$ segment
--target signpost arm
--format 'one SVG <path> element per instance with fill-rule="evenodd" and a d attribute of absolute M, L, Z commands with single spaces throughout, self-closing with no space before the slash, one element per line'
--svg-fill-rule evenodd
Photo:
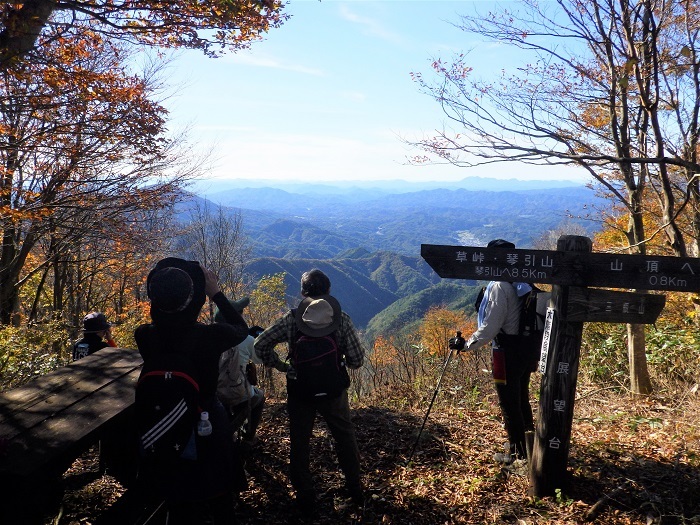
<path fill-rule="evenodd" d="M 530 494 L 537 497 L 552 496 L 557 488 L 563 488 L 565 483 L 573 416 L 574 403 L 583 328 L 583 321 L 571 322 L 567 320 L 567 306 L 570 292 L 573 288 L 554 285 L 552 293 L 553 318 L 545 369 L 541 384 L 540 399 L 535 436 L 530 464 Z M 578 236 L 563 236 L 558 240 L 557 251 L 591 252 L 592 244 L 590 238 Z"/>

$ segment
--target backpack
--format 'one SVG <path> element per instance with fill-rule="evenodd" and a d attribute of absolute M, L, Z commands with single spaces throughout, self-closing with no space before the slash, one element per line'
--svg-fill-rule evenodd
<path fill-rule="evenodd" d="M 530 291 L 519 297 L 520 314 L 518 332 L 517 336 L 500 333 L 496 336 L 497 344 L 504 346 L 515 345 L 526 354 L 532 370 L 536 370 L 542 343 L 544 324 L 544 314 L 538 312 L 538 297 L 546 293 L 533 284 L 528 283 L 531 287 Z M 486 289 L 482 287 L 475 301 L 475 309 L 478 313 Z"/>
<path fill-rule="evenodd" d="M 180 459 L 197 460 L 196 439 L 196 427 L 201 411 L 199 384 L 197 378 L 197 371 L 189 357 L 183 353 L 173 352 L 159 352 L 145 362 L 136 386 L 135 397 L 135 417 L 142 455 L 148 458 L 166 461 Z"/>
<path fill-rule="evenodd" d="M 239 351 L 235 347 L 228 350 L 221 355 L 219 363 L 219 372 L 217 388 L 217 395 L 224 405 L 230 407 L 234 407 L 242 403 L 250 400 L 251 394 L 251 389 L 245 373 L 244 368 L 241 364 Z"/>
<path fill-rule="evenodd" d="M 288 395 L 296 395 L 309 398 L 317 398 L 322 397 L 331 398 L 338 397 L 350 384 L 350 378 L 344 361 L 344 357 L 338 346 L 336 332 L 322 337 L 311 337 L 297 330 L 293 341 L 290 345 L 289 359 L 297 378 L 287 378 Z"/>
<path fill-rule="evenodd" d="M 521 344 L 529 354 L 531 359 L 532 369 L 536 369 L 540 354 L 543 336 L 544 320 L 544 316 L 538 312 L 538 296 L 544 292 L 531 283 L 532 290 L 520 298 L 520 309 L 519 336 L 521 340 Z"/>

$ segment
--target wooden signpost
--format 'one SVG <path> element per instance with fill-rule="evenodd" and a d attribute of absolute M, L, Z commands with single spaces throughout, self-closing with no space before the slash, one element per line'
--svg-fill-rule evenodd
<path fill-rule="evenodd" d="M 606 322 L 640 324 L 653 324 L 665 305 L 665 297 L 661 295 L 593 289 L 588 286 L 650 290 L 671 290 L 700 293 L 700 258 L 591 253 L 592 242 L 587 237 L 565 236 L 559 239 L 557 251 L 430 245 L 422 244 L 421 255 L 442 278 L 539 283 L 553 284 L 552 295 L 547 312 L 541 353 L 540 370 L 543 374 L 535 436 L 530 464 L 530 494 L 539 497 L 553 495 L 555 490 L 563 487 L 566 474 L 583 327 L 583 322 Z"/>

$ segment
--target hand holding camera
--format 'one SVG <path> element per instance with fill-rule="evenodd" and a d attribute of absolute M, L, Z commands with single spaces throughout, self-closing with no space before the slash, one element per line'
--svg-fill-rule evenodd
<path fill-rule="evenodd" d="M 462 336 L 461 332 L 457 331 L 455 337 L 449 339 L 449 348 L 452 350 L 457 350 L 458 353 L 463 350 L 464 350 L 466 341 Z"/>

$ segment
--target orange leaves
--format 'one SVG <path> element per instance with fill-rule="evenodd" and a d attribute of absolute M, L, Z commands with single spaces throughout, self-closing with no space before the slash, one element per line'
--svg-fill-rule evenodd
<path fill-rule="evenodd" d="M 598 129 L 604 129 L 610 126 L 609 108 L 603 104 L 589 103 L 584 105 L 583 106 L 579 114 L 580 119 L 584 122 L 586 126 Z"/>
<path fill-rule="evenodd" d="M 82 249 L 90 253 L 95 267 L 120 268 L 118 275 L 101 283 L 99 295 L 88 278 L 85 293 L 76 283 L 70 293 L 86 295 L 72 304 L 95 304 L 112 299 L 116 314 L 129 308 L 126 289 L 141 285 L 128 283 L 137 273 L 134 264 L 145 262 L 141 247 L 158 248 L 152 239 L 129 231 L 130 226 L 144 220 L 145 210 L 151 215 L 171 204 L 188 172 L 186 168 L 174 175 L 161 175 L 166 156 L 174 165 L 182 161 L 168 156 L 169 140 L 164 134 L 165 109 L 150 98 L 156 88 L 156 76 L 143 78 L 128 71 L 129 52 L 116 42 L 104 45 L 103 37 L 89 28 L 75 26 L 59 35 L 48 35 L 41 41 L 43 56 L 15 62 L 0 79 L 0 128 L 7 138 L 0 148 L 2 191 L 0 195 L 0 227 L 2 234 L 16 240 L 3 251 L 0 265 L 8 276 L 0 293 L 6 300 L 0 304 L 0 319 L 5 320 L 16 306 L 19 276 L 38 269 L 24 269 L 28 253 L 40 254 L 46 267 L 60 259 L 60 263 L 88 274 L 93 268 L 84 269 Z M 54 296 L 60 307 L 64 285 L 58 282 Z M 125 244 L 108 245 L 118 237 Z"/>
<path fill-rule="evenodd" d="M 448 342 L 450 338 L 454 336 L 456 331 L 459 330 L 466 334 L 470 328 L 465 313 L 452 311 L 440 306 L 433 306 L 426 313 L 420 326 L 418 332 L 422 346 L 426 350 L 432 355 L 442 355 L 447 353 Z"/>
<path fill-rule="evenodd" d="M 384 367 L 393 363 L 395 359 L 395 355 L 394 348 L 389 339 L 382 335 L 380 335 L 375 339 L 372 354 L 372 361 L 375 367 Z"/>

